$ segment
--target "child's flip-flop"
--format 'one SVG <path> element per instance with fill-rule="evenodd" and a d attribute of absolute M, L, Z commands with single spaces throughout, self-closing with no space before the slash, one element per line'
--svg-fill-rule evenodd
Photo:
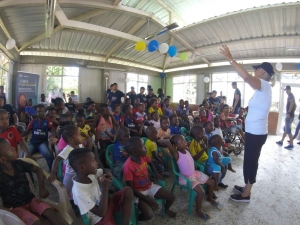
<path fill-rule="evenodd" d="M 220 210 L 224 207 L 223 206 L 220 202 L 216 202 L 216 204 L 214 206 Z"/>
<path fill-rule="evenodd" d="M 203 216 L 205 217 L 201 217 L 204 221 L 208 221 L 206 220 L 211 219 L 211 216 L 208 214 L 203 212 Z"/>

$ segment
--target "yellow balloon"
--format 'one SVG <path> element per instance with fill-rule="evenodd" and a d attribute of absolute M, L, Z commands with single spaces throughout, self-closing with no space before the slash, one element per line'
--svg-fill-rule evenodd
<path fill-rule="evenodd" d="M 180 57 L 181 61 L 185 62 L 188 58 L 188 53 L 184 52 L 180 54 Z"/>
<path fill-rule="evenodd" d="M 144 42 L 137 42 L 135 48 L 135 50 L 140 51 L 146 50 L 145 49 L 146 47 L 146 43 Z"/>

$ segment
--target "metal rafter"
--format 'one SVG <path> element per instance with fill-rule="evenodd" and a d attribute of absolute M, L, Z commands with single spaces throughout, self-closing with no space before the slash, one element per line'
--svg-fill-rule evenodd
<path fill-rule="evenodd" d="M 165 71 L 166 67 L 170 61 L 171 58 L 170 57 L 166 52 L 166 56 L 163 64 L 163 71 Z M 169 46 L 172 45 L 174 39 L 173 38 L 172 36 L 169 43 Z"/>
<path fill-rule="evenodd" d="M 122 1 L 123 0 L 116 0 L 113 2 L 113 6 L 115 6 L 119 5 Z"/>

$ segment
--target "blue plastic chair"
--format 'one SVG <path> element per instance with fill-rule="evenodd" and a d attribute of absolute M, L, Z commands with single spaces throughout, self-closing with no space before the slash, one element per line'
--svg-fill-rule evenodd
<path fill-rule="evenodd" d="M 135 208 L 134 203 L 132 203 L 132 211 L 131 215 L 130 224 L 135 225 L 139 224 L 138 223 L 136 214 L 136 210 L 134 210 Z M 122 224 L 122 212 L 120 211 L 114 215 L 114 219 L 117 225 Z M 117 179 L 113 178 L 112 184 L 115 188 L 122 189 L 124 187 Z M 85 215 L 81 215 L 82 220 L 84 225 L 90 225 L 90 222 L 88 218 L 87 214 L 83 214 Z"/>

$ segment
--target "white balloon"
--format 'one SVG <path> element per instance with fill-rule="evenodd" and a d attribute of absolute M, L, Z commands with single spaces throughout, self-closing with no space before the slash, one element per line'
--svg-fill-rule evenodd
<path fill-rule="evenodd" d="M 159 52 L 163 54 L 168 52 L 169 46 L 167 43 L 164 43 L 160 44 L 159 48 Z"/>
<path fill-rule="evenodd" d="M 281 71 L 283 67 L 282 63 L 278 62 L 278 64 L 277 62 L 275 66 L 277 70 L 277 71 Z"/>
<path fill-rule="evenodd" d="M 7 50 L 10 50 L 14 48 L 16 43 L 14 39 L 8 39 L 6 43 L 6 46 Z"/>
<path fill-rule="evenodd" d="M 204 77 L 204 81 L 205 83 L 209 83 L 210 79 L 209 77 Z"/>

